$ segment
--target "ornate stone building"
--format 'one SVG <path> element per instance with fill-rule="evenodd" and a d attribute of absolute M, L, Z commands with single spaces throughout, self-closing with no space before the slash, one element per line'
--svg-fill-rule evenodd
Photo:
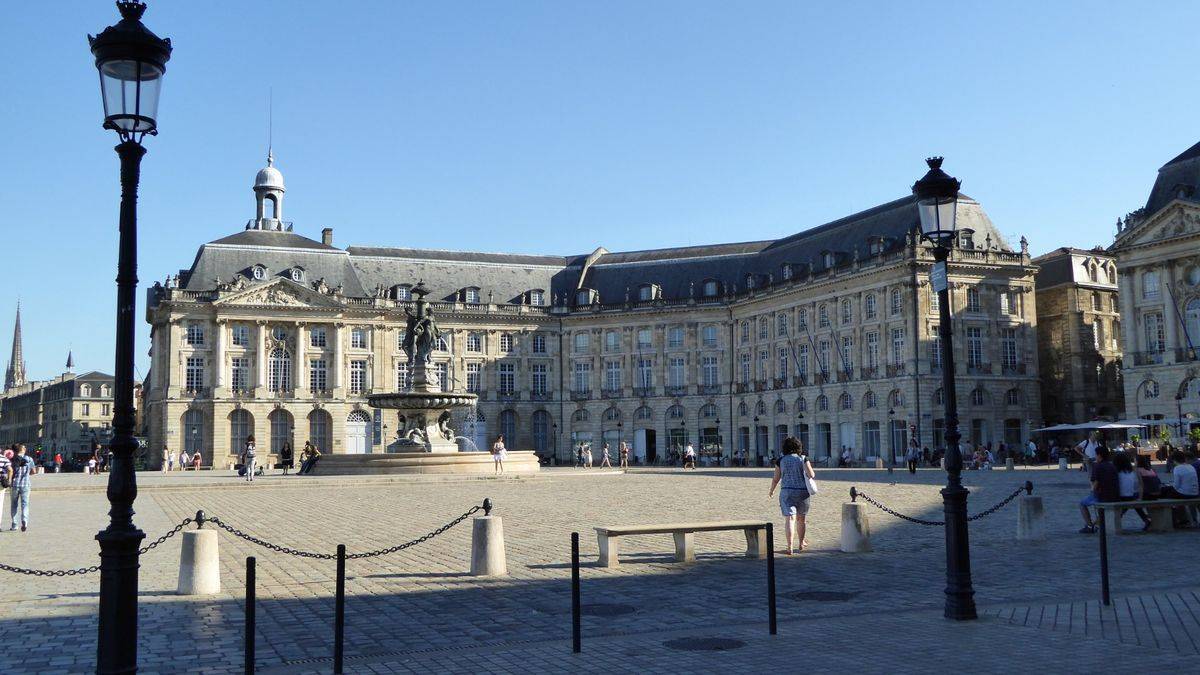
<path fill-rule="evenodd" d="M 1162 419 L 1175 435 L 1200 421 L 1200 365 L 1197 361 L 1197 349 L 1200 345 L 1200 160 L 1199 142 L 1160 168 L 1146 205 L 1118 222 L 1118 233 L 1110 251 L 1116 258 L 1120 281 L 1120 305 L 1126 353 L 1123 365 L 1126 411 L 1141 418 Z"/>
<path fill-rule="evenodd" d="M 906 197 L 780 240 L 615 253 L 599 248 L 587 255 L 543 256 L 371 247 L 336 248 L 328 228 L 318 241 L 298 235 L 280 215 L 284 194 L 283 178 L 270 162 L 256 179 L 257 214 L 242 232 L 204 244 L 189 268 L 150 289 L 147 316 L 152 328 L 152 366 L 146 394 L 151 457 L 161 448 L 200 450 L 206 462 L 229 463 L 250 433 L 270 452 L 311 439 L 326 452 L 381 452 L 394 437 L 398 420 L 366 406 L 366 394 L 405 387 L 405 359 L 399 347 L 412 286 L 423 279 L 445 335 L 434 360 L 446 387 L 479 393 L 478 412 L 456 422 L 466 439 L 484 448 L 496 433 L 504 433 L 510 446 L 568 459 L 574 443 L 629 440 L 641 462 L 660 460 L 687 440 L 715 452 L 746 448 L 751 460 L 777 451 L 783 434 L 798 434 L 821 458 L 843 445 L 866 457 L 902 448 L 910 431 L 931 447 L 940 443 L 941 413 L 936 301 L 927 280 L 933 257 L 915 234 L 918 222 L 914 201 Z M 961 415 L 965 437 L 977 442 L 1020 441 L 1039 420 L 1034 273 L 1025 244 L 1012 251 L 976 201 L 963 197 L 958 209 L 961 232 L 951 260 Z"/>
<path fill-rule="evenodd" d="M 1117 287 L 1117 268 L 1114 258 L 1102 248 L 1087 250 L 1064 247 L 1038 257 L 1033 261 L 1039 268 L 1036 281 L 1039 361 L 1042 380 L 1042 411 L 1047 424 L 1080 423 L 1099 418 L 1118 419 L 1124 416 L 1124 394 L 1122 380 L 1121 320 Z"/>

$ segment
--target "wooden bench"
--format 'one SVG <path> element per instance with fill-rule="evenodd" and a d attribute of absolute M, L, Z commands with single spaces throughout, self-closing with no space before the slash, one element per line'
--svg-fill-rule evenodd
<path fill-rule="evenodd" d="M 767 523 L 763 521 L 726 521 L 718 522 L 606 527 L 596 527 L 599 550 L 599 562 L 601 567 L 615 567 L 619 564 L 617 537 L 633 535 L 669 533 L 673 535 L 675 544 L 675 561 L 680 562 L 694 562 L 695 558 L 693 534 L 699 532 L 742 530 L 745 535 L 747 546 L 746 556 L 754 558 L 766 558 L 766 531 Z"/>
<path fill-rule="evenodd" d="M 1196 499 L 1167 499 L 1112 502 L 1102 502 L 1095 504 L 1096 508 L 1111 511 L 1111 516 L 1105 519 L 1109 532 L 1118 535 L 1127 533 L 1122 526 L 1123 515 L 1125 511 L 1137 508 L 1146 510 L 1150 518 L 1150 526 L 1147 531 L 1157 533 L 1173 531 L 1172 507 L 1187 507 L 1184 511 L 1192 525 L 1196 522 L 1193 512 L 1200 506 L 1200 498 Z"/>

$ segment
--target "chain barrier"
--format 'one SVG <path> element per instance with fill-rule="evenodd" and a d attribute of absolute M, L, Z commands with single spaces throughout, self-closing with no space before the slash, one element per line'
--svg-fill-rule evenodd
<path fill-rule="evenodd" d="M 451 522 L 418 538 L 392 547 L 347 555 L 346 559 L 356 559 L 374 557 L 386 555 L 415 546 L 430 540 L 444 533 L 462 522 L 472 515 L 482 510 L 490 512 L 490 500 L 486 500 L 485 504 L 481 506 L 474 506 Z M 266 541 L 233 527 L 216 517 L 209 517 L 205 520 L 213 523 L 233 535 L 260 546 L 277 552 L 300 557 L 323 560 L 332 560 L 337 558 L 336 554 L 317 553 L 274 544 Z"/>
<path fill-rule="evenodd" d="M 54 577 L 63 577 L 81 575 L 92 573 L 100 569 L 99 565 L 73 569 L 61 570 L 43 570 L 19 567 L 0 563 L 0 571 L 2 571 L 33 576 Z M 191 518 L 185 518 L 172 529 L 149 544 L 138 549 L 139 555 L 147 553 L 177 534 L 187 525 L 195 521 Z"/>
<path fill-rule="evenodd" d="M 946 521 L 925 520 L 906 515 L 888 507 L 872 498 L 864 492 L 858 491 L 856 487 L 851 487 L 850 493 L 852 502 L 859 498 L 888 514 L 906 521 L 921 525 L 934 526 L 944 526 Z M 1011 494 L 993 506 L 973 516 L 968 517 L 968 522 L 979 520 L 998 511 L 1013 501 L 1023 492 L 1032 495 L 1033 485 L 1029 480 Z"/>

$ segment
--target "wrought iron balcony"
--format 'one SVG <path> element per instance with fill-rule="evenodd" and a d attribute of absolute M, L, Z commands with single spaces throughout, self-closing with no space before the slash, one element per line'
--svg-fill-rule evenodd
<path fill-rule="evenodd" d="M 211 392 L 209 388 L 205 387 L 198 387 L 200 388 L 185 389 L 181 391 L 181 398 L 205 399 L 211 397 Z"/>
<path fill-rule="evenodd" d="M 1162 364 L 1164 352 L 1160 351 L 1152 351 L 1148 352 L 1132 352 L 1134 366 L 1140 366 Z"/>
<path fill-rule="evenodd" d="M 584 391 L 572 391 L 569 398 L 573 401 L 584 401 L 592 399 L 592 393 L 589 389 Z"/>
<path fill-rule="evenodd" d="M 497 400 L 503 402 L 509 402 L 518 401 L 522 398 L 520 392 L 514 391 L 502 391 L 497 392 Z"/>
<path fill-rule="evenodd" d="M 687 395 L 687 386 L 668 386 L 665 391 L 667 396 L 671 396 L 678 397 Z"/>
<path fill-rule="evenodd" d="M 622 397 L 623 391 L 621 388 L 606 388 L 601 390 L 601 399 L 618 399 Z"/>
<path fill-rule="evenodd" d="M 721 393 L 721 385 L 700 385 L 699 389 L 699 393 L 703 395 L 717 395 Z"/>
<path fill-rule="evenodd" d="M 655 391 L 653 387 L 635 387 L 633 390 L 633 396 L 639 398 L 644 398 L 651 397 L 655 395 Z"/>
<path fill-rule="evenodd" d="M 546 391 L 534 391 L 530 393 L 530 401 L 536 401 L 545 402 L 553 400 L 553 396 L 550 392 Z"/>

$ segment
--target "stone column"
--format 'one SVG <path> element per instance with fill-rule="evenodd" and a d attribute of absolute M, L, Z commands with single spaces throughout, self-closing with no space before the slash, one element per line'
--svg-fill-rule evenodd
<path fill-rule="evenodd" d="M 267 363 L 266 346 L 267 326 L 265 320 L 258 320 L 256 323 L 256 358 L 255 381 L 255 398 L 262 398 L 266 396 L 267 378 Z"/>
<path fill-rule="evenodd" d="M 1122 271 L 1125 278 L 1119 285 L 1118 290 L 1121 313 L 1123 338 L 1124 343 L 1122 347 L 1125 354 L 1145 350 L 1138 344 L 1137 333 L 1137 317 L 1135 313 L 1136 281 L 1136 269 L 1131 267 Z M 1127 367 L 1133 363 L 1126 362 Z"/>
<path fill-rule="evenodd" d="M 333 396 L 336 398 L 344 398 L 345 394 L 344 377 L 344 351 L 342 334 L 342 330 L 345 325 L 344 323 L 335 323 L 331 325 L 334 350 L 333 362 L 330 366 L 332 378 Z"/>
<path fill-rule="evenodd" d="M 169 349 L 163 362 L 167 369 L 165 380 L 167 387 L 167 399 L 178 399 L 184 380 L 181 370 L 183 366 L 181 352 L 182 329 L 180 318 L 172 318 L 169 322 Z"/>
<path fill-rule="evenodd" d="M 214 398 L 221 398 L 227 396 L 226 385 L 226 354 L 225 337 L 227 321 L 223 318 L 217 318 L 214 323 L 215 344 L 213 370 L 214 376 Z"/>
<path fill-rule="evenodd" d="M 1166 352 L 1164 356 L 1164 363 L 1170 364 L 1175 362 L 1175 350 L 1181 346 L 1178 311 L 1171 292 L 1167 287 L 1173 280 L 1173 265 L 1168 262 L 1160 268 L 1160 296 L 1164 303 L 1165 340 Z"/>
<path fill-rule="evenodd" d="M 308 335 L 306 328 L 306 322 L 299 320 L 296 324 L 295 336 L 296 342 L 294 370 L 294 384 L 295 394 L 297 398 L 307 397 L 310 383 L 307 382 L 306 373 L 307 362 L 306 351 Z"/>

